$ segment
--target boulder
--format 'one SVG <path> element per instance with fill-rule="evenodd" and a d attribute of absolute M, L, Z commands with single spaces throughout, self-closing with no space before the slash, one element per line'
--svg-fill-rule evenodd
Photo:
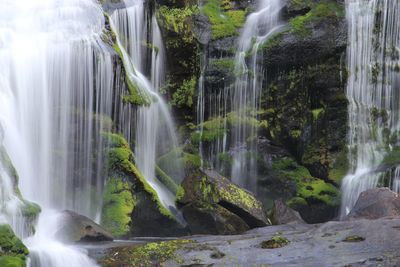
<path fill-rule="evenodd" d="M 185 178 L 177 194 L 177 202 L 192 234 L 237 234 L 251 228 L 266 226 L 269 222 L 264 211 L 263 205 L 255 198 L 253 194 L 232 183 L 226 178 L 211 170 L 199 170 Z M 225 225 L 222 229 L 219 225 Z"/>
<path fill-rule="evenodd" d="M 305 223 L 298 212 L 290 208 L 281 200 L 275 200 L 274 203 L 274 207 L 272 213 L 271 220 L 274 225 L 278 225 L 290 223 Z"/>
<path fill-rule="evenodd" d="M 82 242 L 105 241 L 113 241 L 113 236 L 107 231 L 102 227 L 87 217 L 76 213 L 72 211 L 67 210 L 62 213 L 60 218 L 61 226 L 59 230 L 57 231 L 56 236 L 63 241 L 68 242 Z"/>
<path fill-rule="evenodd" d="M 374 188 L 361 193 L 355 205 L 348 215 L 346 216 L 345 220 L 351 220 L 364 218 L 365 219 L 376 219 L 386 217 L 396 217 L 400 216 L 400 199 L 399 195 L 392 191 L 388 188 Z"/>

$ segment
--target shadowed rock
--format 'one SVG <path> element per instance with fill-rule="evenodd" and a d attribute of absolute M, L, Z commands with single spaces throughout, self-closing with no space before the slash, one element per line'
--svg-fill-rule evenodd
<path fill-rule="evenodd" d="M 305 223 L 298 212 L 290 208 L 281 200 L 275 200 L 274 202 L 274 206 L 271 218 L 272 223 L 276 225 L 291 223 L 297 222 L 298 223 Z"/>

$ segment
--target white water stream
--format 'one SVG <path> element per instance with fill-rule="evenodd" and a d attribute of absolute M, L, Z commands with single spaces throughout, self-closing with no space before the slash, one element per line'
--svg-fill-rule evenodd
<path fill-rule="evenodd" d="M 257 117 L 256 113 L 260 106 L 260 100 L 263 83 L 266 79 L 262 61 L 262 53 L 259 48 L 269 37 L 283 26 L 280 20 L 280 14 L 283 4 L 282 0 L 263 0 L 258 3 L 256 11 L 248 16 L 237 44 L 237 50 L 234 60 L 235 64 L 234 71 L 236 78 L 233 86 L 229 85 L 219 92 L 215 93 L 208 92 L 204 85 L 204 70 L 199 81 L 199 94 L 197 108 L 197 112 L 200 136 L 204 130 L 202 124 L 206 120 L 205 113 L 209 119 L 216 118 L 222 118 L 220 127 L 224 129 L 224 134 L 219 138 L 205 151 L 201 142 L 200 144 L 201 156 L 208 161 L 212 167 L 220 171 L 223 164 L 217 156 L 229 153 L 233 158 L 232 169 L 228 171 L 233 182 L 250 190 L 255 190 L 257 170 L 256 162 L 257 146 L 257 127 L 248 122 Z M 227 138 L 228 116 L 235 122 L 236 126 L 231 130 L 231 138 Z M 207 102 L 210 110 L 204 110 Z"/>
<path fill-rule="evenodd" d="M 383 161 L 386 155 L 390 154 L 399 143 L 400 117 L 400 28 L 400 1 L 386 0 L 346 0 L 348 27 L 348 65 L 349 76 L 347 88 L 347 97 L 349 101 L 349 137 L 348 141 L 349 157 L 351 168 L 349 173 L 344 179 L 342 185 L 343 198 L 342 203 L 341 216 L 345 216 L 353 207 L 361 192 L 376 187 L 384 174 L 376 171 Z M 393 181 L 391 184 L 398 189 L 397 182 Z"/>
<path fill-rule="evenodd" d="M 93 113 L 111 115 L 111 94 L 113 78 L 113 67 L 110 49 L 104 45 L 100 38 L 104 24 L 103 11 L 96 1 L 88 0 L 2 0 L 0 4 L 0 112 L 0 124 L 4 131 L 4 145 L 20 177 L 19 186 L 24 197 L 38 203 L 42 208 L 35 236 L 25 240 L 31 252 L 31 266 L 49 267 L 96 266 L 94 262 L 88 258 L 84 250 L 58 242 L 54 236 L 57 225 L 58 213 L 51 210 L 70 209 L 95 219 L 99 212 L 97 197 L 101 194 L 102 181 L 97 171 L 101 165 L 100 159 L 93 159 L 94 150 L 99 148 L 99 143 L 94 147 L 94 140 L 98 141 L 101 130 L 105 122 Z M 25 235 L 12 224 L 20 238 Z M 6 176 L 2 175 L 2 185 L 8 184 Z M 11 192 L 6 185 L 2 190 Z"/>

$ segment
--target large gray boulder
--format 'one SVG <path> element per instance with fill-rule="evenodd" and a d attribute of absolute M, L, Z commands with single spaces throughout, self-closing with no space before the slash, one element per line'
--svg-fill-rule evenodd
<path fill-rule="evenodd" d="M 61 226 L 56 234 L 57 238 L 65 242 L 82 242 L 105 241 L 111 241 L 114 239 L 112 235 L 102 227 L 87 217 L 76 213 L 72 211 L 66 210 L 61 215 L 60 222 Z"/>
<path fill-rule="evenodd" d="M 346 220 L 351 220 L 364 218 L 367 219 L 376 219 L 386 217 L 400 217 L 400 198 L 398 194 L 392 191 L 388 188 L 374 188 L 361 193 L 355 205 L 348 215 L 347 214 Z"/>

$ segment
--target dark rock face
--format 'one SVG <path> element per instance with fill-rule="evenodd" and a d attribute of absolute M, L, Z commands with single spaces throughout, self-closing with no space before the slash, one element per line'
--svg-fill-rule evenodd
<path fill-rule="evenodd" d="M 154 200 L 150 194 L 143 190 L 144 191 L 138 191 L 134 194 L 137 200 L 136 206 L 131 215 L 132 220 L 130 232 L 130 236 L 140 237 L 141 236 L 147 237 L 150 236 L 180 236 L 187 235 L 188 233 L 187 229 L 182 225 L 174 219 L 165 215 L 160 213 L 159 206 L 155 204 Z"/>
<path fill-rule="evenodd" d="M 262 205 L 251 193 L 239 187 L 220 175 L 213 171 L 207 170 L 200 170 L 185 178 L 182 184 L 182 192 L 177 201 L 184 217 L 192 234 L 237 234 L 251 228 L 264 226 L 269 224 Z"/>
<path fill-rule="evenodd" d="M 62 224 L 61 228 L 59 230 L 56 234 L 61 240 L 68 242 L 82 242 L 105 241 L 112 241 L 113 237 L 110 233 L 87 217 L 76 213 L 72 211 L 66 210 L 60 215 L 62 216 L 60 220 Z"/>
<path fill-rule="evenodd" d="M 376 219 L 386 217 L 400 217 L 400 199 L 399 195 L 392 191 L 388 188 L 374 188 L 361 193 L 355 205 L 348 215 L 347 214 L 346 220 L 351 220 L 363 218 L 368 219 Z"/>
<path fill-rule="evenodd" d="M 283 201 L 279 200 L 275 200 L 274 202 L 274 206 L 271 218 L 272 223 L 276 225 L 278 225 L 290 223 L 305 223 L 298 212 L 288 207 Z"/>

